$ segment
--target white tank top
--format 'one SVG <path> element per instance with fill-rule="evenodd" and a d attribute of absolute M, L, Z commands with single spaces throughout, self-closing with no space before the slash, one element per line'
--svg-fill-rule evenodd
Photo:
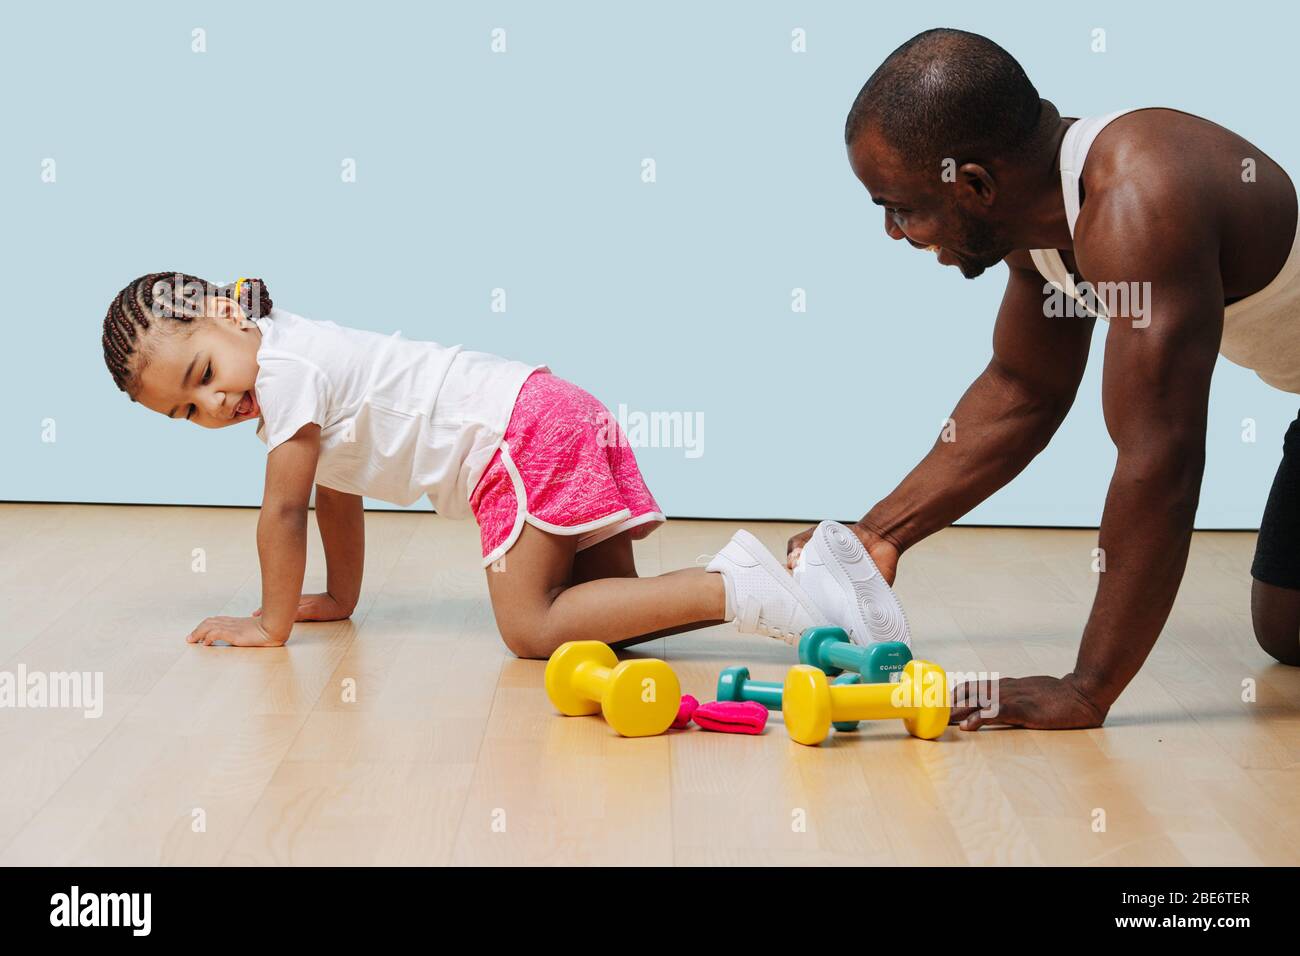
<path fill-rule="evenodd" d="M 1225 307 L 1220 354 L 1233 363 L 1253 370 L 1266 383 L 1286 392 L 1300 393 L 1300 231 L 1299 227 L 1288 256 L 1279 273 L 1262 289 Z M 1089 149 L 1098 134 L 1112 120 L 1137 108 L 1120 110 L 1103 116 L 1079 119 L 1065 132 L 1060 153 L 1060 171 L 1067 222 L 1072 237 L 1080 210 L 1079 182 Z M 1097 298 L 1079 292 L 1058 251 L 1054 249 L 1031 249 L 1032 260 L 1045 279 L 1055 288 L 1072 296 L 1091 313 L 1106 321 L 1104 310 L 1095 313 L 1089 306 L 1099 305 Z"/>

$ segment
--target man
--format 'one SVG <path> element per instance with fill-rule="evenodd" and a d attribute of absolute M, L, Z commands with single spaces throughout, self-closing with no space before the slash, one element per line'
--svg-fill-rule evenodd
<path fill-rule="evenodd" d="M 937 442 L 923 460 L 852 528 L 887 582 L 892 584 L 899 556 L 919 540 L 947 526 L 1011 480 L 1046 446 L 1071 407 L 1086 364 L 1095 318 L 1083 305 L 1107 320 L 1101 409 L 1118 453 L 1098 536 L 1106 563 L 1072 673 L 1002 680 L 997 688 L 957 687 L 953 720 L 969 730 L 987 723 L 1046 729 L 1096 727 L 1143 663 L 1166 621 L 1184 572 L 1202 476 L 1210 380 L 1219 351 L 1278 389 L 1300 394 L 1300 263 L 1296 192 L 1284 171 L 1258 148 L 1225 128 L 1178 110 L 1151 108 L 1089 119 L 1062 118 L 1005 50 L 980 35 L 942 28 L 917 35 L 891 54 L 861 89 L 847 118 L 845 136 L 851 168 L 883 212 L 886 235 L 929 250 L 971 280 L 1001 261 L 1008 266 L 1007 287 L 995 322 L 992 359 L 952 412 L 958 440 Z M 1300 666 L 1300 416 L 1286 432 L 1283 459 L 1267 502 L 1252 568 L 1252 615 L 1258 644 L 1280 662 Z M 996 692 L 998 714 L 988 718 L 966 703 Z M 812 532 L 789 541 L 791 566 Z"/>

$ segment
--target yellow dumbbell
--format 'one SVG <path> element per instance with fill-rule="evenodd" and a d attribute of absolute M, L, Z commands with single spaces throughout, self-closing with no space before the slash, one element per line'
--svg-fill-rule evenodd
<path fill-rule="evenodd" d="M 672 669 L 662 660 L 652 659 L 631 660 L 620 663 L 610 646 L 598 641 L 576 641 L 563 644 L 552 654 L 546 666 L 544 682 L 550 700 L 561 713 L 570 716 L 590 715 L 600 712 L 612 728 L 622 736 L 634 737 L 660 734 L 667 730 L 677 716 L 681 700 L 680 685 Z"/>
<path fill-rule="evenodd" d="M 788 672 L 783 689 L 783 714 L 788 733 L 794 741 L 807 745 L 817 745 L 825 739 L 833 722 L 901 718 L 909 734 L 925 739 L 934 739 L 942 735 L 950 717 L 945 671 L 930 662 L 915 659 L 907 663 L 898 683 L 876 684 L 830 685 L 824 672 L 816 667 L 798 664 Z"/>

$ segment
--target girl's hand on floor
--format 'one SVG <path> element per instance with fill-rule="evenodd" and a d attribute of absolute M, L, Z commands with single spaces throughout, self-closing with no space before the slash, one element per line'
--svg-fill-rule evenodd
<path fill-rule="evenodd" d="M 286 639 L 275 638 L 264 629 L 261 621 L 254 617 L 215 616 L 207 618 L 187 636 L 187 642 L 192 644 L 196 643 L 209 646 L 218 641 L 225 641 L 234 646 L 252 647 L 257 646 L 282 646 Z"/>
<path fill-rule="evenodd" d="M 324 621 L 343 620 L 350 616 L 352 610 L 342 605 L 327 592 L 319 593 L 302 593 L 294 621 Z M 258 617 L 263 613 L 260 607 L 253 611 L 253 617 Z"/>

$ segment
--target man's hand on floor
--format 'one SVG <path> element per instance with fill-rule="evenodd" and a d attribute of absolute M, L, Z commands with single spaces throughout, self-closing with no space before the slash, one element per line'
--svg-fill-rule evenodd
<path fill-rule="evenodd" d="M 1009 678 L 963 683 L 955 688 L 949 723 L 957 723 L 962 730 L 977 730 L 982 726 L 1011 726 L 1032 729 L 1076 729 L 1100 727 L 1108 713 L 1090 700 L 1071 676 L 1064 678 L 1035 676 L 1026 678 Z"/>

